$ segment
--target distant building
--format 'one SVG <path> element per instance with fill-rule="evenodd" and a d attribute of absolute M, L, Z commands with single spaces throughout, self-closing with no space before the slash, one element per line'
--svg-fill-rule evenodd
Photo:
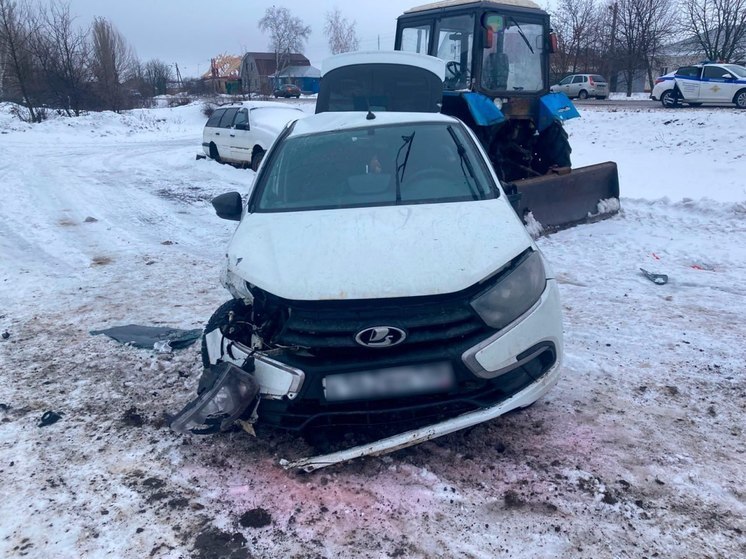
<path fill-rule="evenodd" d="M 257 52 L 249 52 L 243 55 L 240 66 L 240 79 L 244 93 L 254 93 L 271 94 L 274 88 L 274 82 L 270 77 L 278 73 L 278 60 L 275 53 Z M 292 67 L 310 67 L 310 62 L 304 55 L 297 53 L 291 53 L 281 57 L 279 61 L 279 72 Z"/>
<path fill-rule="evenodd" d="M 215 93 L 232 94 L 237 94 L 241 93 L 242 86 L 240 73 L 242 57 L 223 54 L 211 59 L 211 68 L 202 76 L 202 80 L 209 84 L 210 89 Z"/>

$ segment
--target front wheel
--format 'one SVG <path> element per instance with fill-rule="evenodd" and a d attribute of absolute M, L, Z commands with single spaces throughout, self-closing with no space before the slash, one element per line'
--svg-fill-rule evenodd
<path fill-rule="evenodd" d="M 746 109 L 746 89 L 742 89 L 734 96 L 734 101 L 736 105 L 739 109 Z"/>
<path fill-rule="evenodd" d="M 588 94 L 587 91 L 583 90 L 581 90 L 578 95 L 578 99 L 584 100 L 588 98 Z"/>
<path fill-rule="evenodd" d="M 204 369 L 198 383 L 197 394 L 199 395 L 213 387 L 218 377 L 217 373 L 211 366 L 205 335 L 218 328 L 226 335 L 235 338 L 250 336 L 246 331 L 251 312 L 251 306 L 238 299 L 232 299 L 220 306 L 213 314 L 206 325 L 203 334 L 201 346 L 201 356 Z"/>

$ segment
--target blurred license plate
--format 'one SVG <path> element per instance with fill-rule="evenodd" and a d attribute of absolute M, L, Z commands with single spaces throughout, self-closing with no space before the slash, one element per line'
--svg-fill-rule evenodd
<path fill-rule="evenodd" d="M 455 379 L 453 368 L 449 362 L 438 362 L 424 365 L 407 366 L 351 373 L 331 375 L 324 378 L 324 388 L 327 401 L 338 401 L 364 399 L 379 399 L 449 391 L 454 385 Z"/>

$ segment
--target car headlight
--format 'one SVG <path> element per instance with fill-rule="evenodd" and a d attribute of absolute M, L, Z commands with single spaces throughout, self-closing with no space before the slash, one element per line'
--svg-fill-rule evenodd
<path fill-rule="evenodd" d="M 546 275 L 541 256 L 537 251 L 533 251 L 504 277 L 497 282 L 493 287 L 472 300 L 471 305 L 488 326 L 498 329 L 505 327 L 532 307 L 544 291 L 546 283 Z"/>

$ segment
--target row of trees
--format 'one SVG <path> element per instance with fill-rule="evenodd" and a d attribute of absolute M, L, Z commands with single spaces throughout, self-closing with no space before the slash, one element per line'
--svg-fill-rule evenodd
<path fill-rule="evenodd" d="M 52 0 L 50 4 L 33 5 L 27 0 L 0 0 L 0 100 L 14 100 L 25 107 L 28 121 L 37 122 L 43 119 L 46 105 L 76 116 L 83 110 L 121 110 L 130 107 L 146 98 L 165 93 L 174 76 L 170 65 L 157 59 L 142 63 L 121 33 L 106 18 L 95 18 L 89 28 L 77 26 L 68 4 L 61 0 Z M 275 53 L 278 71 L 286 66 L 289 53 L 301 53 L 312 29 L 300 19 L 292 15 L 287 8 L 272 6 L 258 22 L 259 29 L 270 35 L 270 47 Z M 359 44 L 354 22 L 344 18 L 338 8 L 326 13 L 325 31 L 332 54 L 356 50 Z M 191 80 L 184 84 L 192 93 L 203 93 L 200 80 Z"/>
<path fill-rule="evenodd" d="M 651 83 L 666 60 L 701 59 L 731 62 L 741 61 L 746 54 L 746 0 L 560 0 L 552 15 L 552 22 L 559 39 L 559 52 L 552 57 L 552 71 L 556 80 L 566 74 L 579 72 L 600 73 L 610 77 L 612 91 L 617 89 L 617 75 L 623 77 L 627 94 L 631 93 L 635 77 L 642 75 Z"/>
<path fill-rule="evenodd" d="M 16 100 L 26 108 L 28 121 L 37 122 L 44 118 L 44 106 L 52 106 L 64 111 L 69 115 L 78 115 L 82 110 L 95 109 L 120 110 L 129 107 L 136 99 L 166 92 L 166 84 L 173 78 L 171 66 L 159 60 L 151 60 L 145 63 L 140 62 L 125 39 L 109 20 L 97 17 L 89 28 L 82 28 L 76 25 L 68 4 L 57 1 L 34 7 L 29 3 L 10 0 L 0 0 L 0 99 Z"/>

